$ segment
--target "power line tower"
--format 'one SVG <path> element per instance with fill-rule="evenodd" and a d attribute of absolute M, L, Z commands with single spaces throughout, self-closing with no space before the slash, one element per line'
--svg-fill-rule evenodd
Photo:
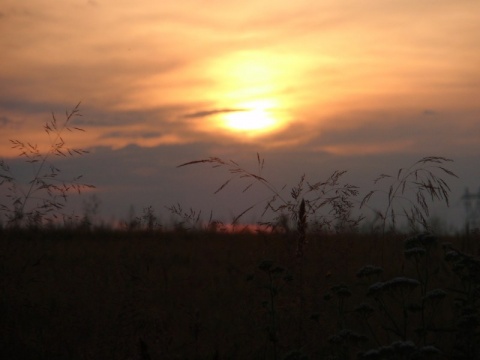
<path fill-rule="evenodd" d="M 466 228 L 467 234 L 471 229 L 480 228 L 480 187 L 477 194 L 473 193 L 470 193 L 468 188 L 466 188 L 465 192 L 461 199 L 463 201 L 466 213 Z"/>

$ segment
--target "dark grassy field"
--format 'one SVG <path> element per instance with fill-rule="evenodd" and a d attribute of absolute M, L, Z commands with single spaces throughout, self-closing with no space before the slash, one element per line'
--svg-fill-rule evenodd
<path fill-rule="evenodd" d="M 365 324 L 352 314 L 354 307 L 366 299 L 367 286 L 361 286 L 356 274 L 359 268 L 368 264 L 381 265 L 380 252 L 382 240 L 373 236 L 359 235 L 341 235 L 310 238 L 303 259 L 295 258 L 295 238 L 283 235 L 221 234 L 205 232 L 178 233 L 119 232 L 26 231 L 2 231 L 0 235 L 0 358 L 5 359 L 296 359 L 356 358 L 356 353 L 398 340 L 386 324 L 390 323 L 380 311 L 370 323 L 378 337 L 378 344 L 366 333 L 370 340 L 358 345 L 350 341 L 338 342 L 332 336 L 346 329 L 365 330 Z M 413 330 L 407 334 L 417 344 L 432 345 L 441 350 L 443 355 L 429 358 L 451 358 L 459 331 L 453 321 L 456 315 L 453 299 L 456 295 L 450 288 L 461 286 L 450 267 L 443 260 L 444 253 L 439 244 L 430 256 L 428 288 L 446 288 L 447 298 L 435 309 L 433 325 L 443 331 L 429 331 L 428 337 L 416 339 Z M 385 238 L 384 271 L 379 277 L 384 280 L 417 272 L 414 266 L 403 255 L 404 237 L 394 236 Z M 464 238 L 437 239 L 452 242 L 455 247 L 476 255 L 479 238 Z M 350 284 L 350 294 L 344 294 L 332 285 Z M 327 291 L 333 295 L 330 301 L 323 299 Z M 408 322 L 416 323 L 413 312 Z"/>

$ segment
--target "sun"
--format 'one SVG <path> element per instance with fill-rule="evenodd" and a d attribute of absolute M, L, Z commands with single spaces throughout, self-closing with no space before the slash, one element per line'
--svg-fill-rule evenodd
<path fill-rule="evenodd" d="M 230 131 L 253 135 L 257 135 L 271 132 L 279 128 L 282 122 L 275 113 L 272 101 L 255 101 L 242 104 L 236 108 L 242 109 L 242 110 L 225 113 L 222 120 L 223 127 Z"/>
<path fill-rule="evenodd" d="M 260 109 L 254 109 L 256 110 L 243 111 L 235 112 L 225 115 L 225 126 L 232 130 L 243 131 L 264 131 L 275 126 L 276 121 L 264 110 Z"/>
<path fill-rule="evenodd" d="M 219 131 L 225 134 L 243 138 L 255 138 L 277 132 L 285 127 L 287 123 L 291 122 L 291 97 L 287 88 L 291 82 L 290 78 L 294 75 L 293 58 L 285 54 L 281 55 L 263 51 L 236 51 L 210 61 L 205 65 L 208 76 L 214 79 L 212 87 L 208 93 L 216 109 L 224 109 L 228 111 L 221 111 L 212 119 L 213 125 L 210 130 Z"/>

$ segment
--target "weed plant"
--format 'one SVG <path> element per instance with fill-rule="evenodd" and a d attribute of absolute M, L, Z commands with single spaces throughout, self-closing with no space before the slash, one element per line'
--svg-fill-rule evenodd
<path fill-rule="evenodd" d="M 266 299 L 262 301 L 262 306 L 265 310 L 266 317 L 265 328 L 267 336 L 267 341 L 271 346 L 271 351 L 266 347 L 264 353 L 266 357 L 270 352 L 272 359 L 279 359 L 279 350 L 278 346 L 279 340 L 277 318 L 278 306 L 277 298 L 282 291 L 285 285 L 292 281 L 291 275 L 282 266 L 276 266 L 274 262 L 270 260 L 264 260 L 259 264 L 258 269 L 264 274 L 265 278 L 260 288 L 266 291 Z M 254 275 L 249 275 L 246 280 L 254 280 Z"/>
<path fill-rule="evenodd" d="M 151 206 L 143 208 L 142 215 L 133 217 L 129 220 L 123 222 L 123 228 L 129 231 L 146 231 L 151 233 L 153 232 L 157 232 L 162 230 L 162 225 L 161 225 L 153 207 Z"/>
<path fill-rule="evenodd" d="M 33 167 L 33 175 L 31 179 L 26 180 L 16 177 L 6 161 L 0 159 L 0 187 L 6 188 L 6 196 L 0 205 L 0 209 L 9 226 L 19 227 L 24 226 L 39 226 L 46 223 L 55 224 L 67 216 L 62 211 L 69 195 L 73 192 L 81 193 L 85 189 L 94 188 L 93 185 L 82 183 L 82 175 L 66 180 L 61 178 L 61 170 L 54 164 L 53 157 L 70 157 L 87 153 L 89 152 L 83 149 L 67 147 L 64 138 L 65 131 L 71 132 L 84 130 L 71 124 L 75 117 L 81 116 L 79 112 L 80 102 L 70 112 L 66 111 L 64 123 L 59 123 L 52 112 L 52 119 L 44 124 L 44 129 L 50 140 L 50 147 L 45 153 L 41 152 L 38 145 L 11 139 L 12 148 L 19 150 L 19 157 L 23 159 Z"/>
<path fill-rule="evenodd" d="M 0 353 L 3 358 L 140 358 L 142 353 L 154 359 L 246 359 L 445 359 L 478 359 L 479 330 L 478 325 L 479 297 L 478 258 L 458 250 L 464 238 L 438 238 L 430 234 L 414 235 L 402 241 L 400 235 L 386 237 L 389 261 L 384 267 L 377 266 L 381 255 L 369 248 L 370 237 L 360 234 L 333 234 L 308 244 L 306 256 L 302 257 L 303 269 L 303 300 L 298 293 L 299 274 L 282 234 L 232 234 L 205 232 L 92 231 L 87 233 L 76 230 L 46 229 L 40 230 L 4 229 L 0 241 L 2 257 L 0 269 L 0 337 Z"/>
<path fill-rule="evenodd" d="M 201 212 L 175 205 L 168 210 L 181 219 L 173 231 L 163 230 L 152 207 L 145 208 L 142 215 L 131 219 L 122 231 L 92 229 L 91 221 L 82 227 L 58 228 L 39 226 L 58 217 L 69 192 L 92 186 L 79 183 L 79 177 L 67 182 L 59 180 L 60 170 L 52 165 L 50 157 L 80 155 L 85 151 L 67 148 L 61 135 L 64 130 L 81 130 L 68 125 L 78 113 L 78 104 L 60 127 L 55 118 L 45 125 L 45 131 L 53 138 L 49 152 L 42 155 L 36 145 L 11 141 L 36 171 L 33 179 L 23 186 L 11 173 L 5 161 L 1 162 L 1 185 L 7 187 L 10 201 L 0 207 L 10 226 L 1 230 L 0 245 L 0 357 L 7 358 L 207 359 L 253 359 L 272 360 L 327 359 L 334 360 L 369 359 L 480 359 L 480 260 L 474 255 L 478 247 L 478 236 L 440 238 L 428 231 L 429 201 L 448 201 L 449 187 L 442 175 L 455 176 L 445 165 L 451 160 L 441 157 L 425 157 L 394 176 L 382 175 L 373 183 L 378 186 L 387 181 L 387 190 L 375 189 L 358 201 L 359 189 L 343 181 L 344 171 L 337 171 L 323 181 L 308 181 L 303 174 L 295 186 L 278 188 L 262 175 L 265 161 L 257 154 L 257 171 L 248 171 L 234 161 L 211 158 L 187 162 L 179 166 L 205 164 L 226 169 L 230 176 L 215 192 L 223 191 L 235 177 L 247 181 L 244 192 L 257 183 L 267 190 L 266 202 L 251 205 L 234 218 L 234 224 L 256 206 L 263 206 L 263 215 L 270 214 L 274 217 L 261 222 L 276 231 L 254 234 L 234 234 L 217 231 L 222 225 L 210 218 L 206 227 L 201 225 Z M 386 195 L 386 208 L 376 211 L 380 231 L 374 234 L 361 234 L 355 230 L 363 217 L 353 215 L 358 208 L 369 208 L 372 197 Z M 399 216 L 404 217 L 412 229 L 408 236 L 397 231 Z M 373 240 L 381 236 L 382 248 L 377 247 Z"/>
<path fill-rule="evenodd" d="M 427 233 L 419 233 L 419 227 L 428 232 L 429 201 L 441 200 L 448 205 L 450 188 L 445 180 L 438 173 L 457 176 L 444 166 L 450 159 L 442 157 L 424 157 L 406 169 L 399 169 L 395 178 L 384 173 L 375 180 L 374 185 L 387 179 L 392 180 L 386 192 L 386 206 L 383 211 L 374 210 L 380 222 L 382 241 L 380 266 L 366 265 L 358 273 L 359 282 L 348 286 L 342 283 L 332 286 L 325 299 L 335 299 L 337 319 L 336 333 L 329 337 L 331 359 L 351 359 L 355 357 L 370 359 L 404 358 L 408 359 L 439 358 L 442 353 L 438 333 L 458 330 L 451 326 L 452 318 L 443 323 L 435 317 L 448 293 L 446 289 L 431 286 L 441 284 L 438 280 L 440 269 L 436 237 Z M 304 253 L 307 240 L 307 223 L 310 227 L 309 236 L 343 231 L 352 233 L 362 219 L 351 216 L 358 190 L 355 186 L 339 183 L 344 171 L 336 171 L 325 181 L 310 183 L 302 175 L 298 184 L 291 188 L 288 199 L 284 194 L 285 185 L 280 191 L 261 174 L 264 162 L 257 153 L 258 172 L 247 171 L 233 160 L 226 161 L 216 157 L 183 163 L 180 167 L 198 164 L 210 164 L 214 167 L 224 167 L 232 175 L 214 193 L 221 191 L 236 177 L 250 180 L 243 192 L 246 192 L 255 182 L 265 186 L 272 196 L 265 204 L 263 215 L 268 211 L 278 215 L 274 218 L 275 224 L 284 223 L 285 212 L 291 220 L 297 222 L 297 260 L 293 274 L 298 284 L 296 293 L 301 324 L 306 302 L 304 288 Z M 401 274 L 385 279 L 380 279 L 383 274 L 385 243 L 387 237 L 396 232 L 399 213 L 405 218 L 412 231 L 420 234 L 405 240 L 404 259 Z M 267 333 L 272 342 L 274 359 L 278 358 L 277 321 L 275 315 L 272 289 L 277 289 L 270 284 L 270 303 L 271 325 Z M 359 209 L 368 206 L 371 198 L 382 190 L 371 190 L 360 202 Z M 263 261 L 261 268 L 271 276 L 269 262 Z M 361 284 L 364 288 L 363 295 L 353 296 L 353 289 L 357 290 Z M 357 306 L 351 307 L 349 300 L 365 297 Z M 303 356 L 302 341 L 294 352 L 298 356 Z M 358 328 L 353 329 L 350 317 L 355 314 Z M 303 324 L 299 325 L 297 334 L 301 339 L 304 335 Z M 241 213 L 236 220 L 259 204 L 254 204 Z M 376 276 L 378 281 L 372 283 L 367 281 Z M 410 262 L 412 271 L 407 269 Z M 314 314 L 311 319 L 319 319 Z"/>
<path fill-rule="evenodd" d="M 175 222 L 174 227 L 177 231 L 188 231 L 197 230 L 201 229 L 201 218 L 202 212 L 191 208 L 185 211 L 181 204 L 178 203 L 171 206 L 166 206 L 167 210 L 179 220 Z M 214 226 L 212 217 L 211 216 L 208 222 L 207 228 L 216 228 L 216 223 Z"/>
<path fill-rule="evenodd" d="M 372 197 L 380 194 L 386 197 L 385 206 L 384 210 L 373 209 L 377 218 L 380 222 L 380 228 L 383 235 L 387 232 L 393 232 L 397 231 L 397 218 L 400 216 L 407 220 L 407 224 L 413 232 L 424 231 L 429 229 L 428 218 L 430 214 L 428 200 L 433 201 L 442 201 L 449 205 L 449 198 L 450 188 L 447 182 L 441 175 L 445 175 L 456 177 L 458 176 L 447 168 L 446 164 L 453 161 L 445 157 L 431 156 L 422 158 L 407 168 L 400 168 L 395 176 L 387 174 L 381 174 L 374 181 L 374 186 L 389 180 L 388 190 L 382 189 L 375 189 L 366 194 L 361 203 L 360 208 L 367 206 Z"/>
<path fill-rule="evenodd" d="M 363 216 L 353 217 L 352 212 L 355 205 L 354 199 L 359 193 L 357 186 L 342 182 L 342 177 L 347 171 L 336 171 L 325 180 L 311 182 L 306 179 L 305 175 L 301 176 L 297 184 L 288 189 L 286 184 L 279 188 L 261 174 L 265 165 L 265 161 L 257 152 L 257 171 L 251 171 L 244 168 L 232 160 L 226 160 L 216 157 L 191 161 L 178 165 L 181 167 L 199 164 L 208 164 L 215 168 L 225 168 L 231 176 L 215 190 L 215 194 L 223 190 L 235 179 L 247 180 L 247 183 L 242 192 L 246 192 L 256 184 L 263 186 L 269 193 L 265 200 L 251 205 L 244 210 L 233 219 L 232 223 L 236 224 L 243 216 L 256 207 L 263 205 L 262 218 L 268 214 L 273 214 L 273 219 L 260 222 L 275 231 L 280 227 L 280 231 L 288 231 L 292 222 L 296 224 L 299 234 L 306 233 L 307 223 L 313 233 L 319 234 L 334 231 L 350 231 L 356 228 Z M 298 236 L 299 242 L 297 246 L 297 253 L 301 254 L 306 241 L 305 236 Z"/>

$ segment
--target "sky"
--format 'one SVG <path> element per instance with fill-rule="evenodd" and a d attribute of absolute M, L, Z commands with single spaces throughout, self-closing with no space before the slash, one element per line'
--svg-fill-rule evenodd
<path fill-rule="evenodd" d="M 255 189 L 250 194 L 242 194 L 242 179 L 217 195 L 212 193 L 230 176 L 226 171 L 205 165 L 176 168 L 182 163 L 214 156 L 235 161 L 254 172 L 258 153 L 266 160 L 263 175 L 279 188 L 293 186 L 303 173 L 312 181 L 327 178 L 334 170 L 347 170 L 346 181 L 359 185 L 364 193 L 372 189 L 375 177 L 407 166 L 425 156 L 442 156 L 455 160 L 449 166 L 460 178 L 452 180 L 452 209 L 437 210 L 442 217 L 460 220 L 464 206 L 460 198 L 466 187 L 475 193 L 480 186 L 480 3 L 474 0 L 318 0 L 314 1 L 150 0 L 65 0 L 54 3 L 50 0 L 0 0 L 0 158 L 18 167 L 19 176 L 32 176 L 18 161 L 18 150 L 11 148 L 10 138 L 48 147 L 49 139 L 42 127 L 54 114 L 59 122 L 79 101 L 81 117 L 73 119 L 73 125 L 86 131 L 65 134 L 67 145 L 91 151 L 81 158 L 55 159 L 66 175 L 81 174 L 97 188 L 73 202 L 71 211 L 82 212 L 82 204 L 94 194 L 100 199 L 102 216 L 107 219 L 125 219 L 132 205 L 137 213 L 151 205 L 160 213 L 175 203 L 225 219 L 232 218 L 252 201 L 260 202 L 269 196 L 268 189 Z"/>

